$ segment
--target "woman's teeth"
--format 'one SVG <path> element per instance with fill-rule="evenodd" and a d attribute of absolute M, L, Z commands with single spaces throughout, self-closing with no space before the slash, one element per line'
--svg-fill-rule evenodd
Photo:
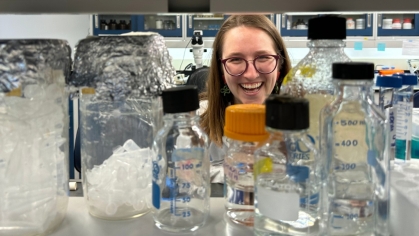
<path fill-rule="evenodd" d="M 245 84 L 241 84 L 239 85 L 245 89 L 254 89 L 258 88 L 263 84 L 260 82 L 258 83 Z"/>

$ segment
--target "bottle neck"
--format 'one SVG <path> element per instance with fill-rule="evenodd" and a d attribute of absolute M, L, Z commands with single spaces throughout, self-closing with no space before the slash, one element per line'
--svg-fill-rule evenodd
<path fill-rule="evenodd" d="M 166 124 L 171 124 L 182 125 L 186 125 L 190 126 L 191 125 L 195 125 L 199 120 L 199 116 L 196 115 L 196 110 L 192 111 L 179 113 L 168 113 L 164 114 L 164 118 L 163 118 Z"/>
<path fill-rule="evenodd" d="M 345 48 L 346 44 L 343 40 L 337 39 L 333 39 L 335 40 L 312 40 L 307 43 L 307 45 L 310 49 L 311 50 L 317 50 L 315 49 L 323 50 L 327 49 L 328 50 L 338 50 L 343 52 L 344 48 Z"/>
<path fill-rule="evenodd" d="M 361 100 L 371 99 L 371 92 L 372 80 L 335 80 L 337 79 L 333 80 L 336 89 L 335 92 L 339 98 L 341 98 L 345 100 Z"/>
<path fill-rule="evenodd" d="M 308 129 L 296 130 L 287 130 L 275 129 L 270 127 L 266 127 L 266 129 L 270 134 L 271 138 L 275 138 L 275 139 L 279 138 L 283 138 L 284 140 L 289 139 L 297 139 L 302 137 L 306 137 Z"/>

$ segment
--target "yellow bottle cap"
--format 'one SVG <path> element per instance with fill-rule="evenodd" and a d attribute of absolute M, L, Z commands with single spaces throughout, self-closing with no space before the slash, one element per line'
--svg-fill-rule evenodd
<path fill-rule="evenodd" d="M 265 141 L 268 137 L 268 133 L 265 129 L 265 106 L 258 104 L 239 104 L 237 105 L 232 105 L 227 107 L 226 110 L 225 118 L 224 135 L 229 138 L 242 141 L 255 142 Z"/>
<path fill-rule="evenodd" d="M 95 94 L 95 89 L 93 88 L 82 88 L 81 91 L 82 94 Z"/>

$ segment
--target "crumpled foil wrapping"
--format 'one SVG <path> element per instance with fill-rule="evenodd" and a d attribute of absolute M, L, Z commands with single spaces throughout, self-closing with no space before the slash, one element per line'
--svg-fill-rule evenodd
<path fill-rule="evenodd" d="M 19 87 L 23 84 L 37 84 L 58 82 L 63 84 L 68 81 L 54 81 L 51 80 L 64 78 L 67 80 L 69 77 L 71 65 L 71 49 L 67 41 L 63 40 L 47 39 L 17 39 L 15 40 L 0 40 L 0 92 L 5 93 L 9 92 Z M 59 71 L 63 73 L 63 75 L 57 76 L 52 76 L 48 73 L 56 73 L 52 71 Z"/>
<path fill-rule="evenodd" d="M 90 87 L 95 88 L 95 98 L 101 100 L 124 100 L 128 98 L 138 98 L 146 96 L 154 96 L 159 95 L 161 91 L 169 87 L 176 72 L 171 63 L 171 58 L 165 45 L 164 38 L 158 34 L 143 34 L 145 35 L 125 36 L 108 36 L 92 37 L 81 40 L 78 44 L 75 55 L 73 71 L 69 84 L 78 87 Z"/>

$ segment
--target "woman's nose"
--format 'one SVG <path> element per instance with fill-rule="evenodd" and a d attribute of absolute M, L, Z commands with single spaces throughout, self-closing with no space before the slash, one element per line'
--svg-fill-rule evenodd
<path fill-rule="evenodd" d="M 259 77 L 259 73 L 256 69 L 254 64 L 250 62 L 248 62 L 248 66 L 246 71 L 243 74 L 246 78 L 250 78 L 251 79 Z"/>

